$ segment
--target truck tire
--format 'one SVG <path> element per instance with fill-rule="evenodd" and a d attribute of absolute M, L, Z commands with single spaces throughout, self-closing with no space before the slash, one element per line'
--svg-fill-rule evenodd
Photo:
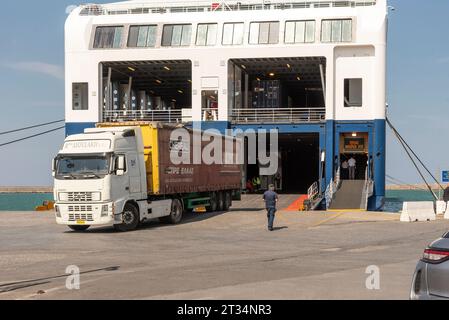
<path fill-rule="evenodd" d="M 136 206 L 130 203 L 126 203 L 124 208 L 123 215 L 122 213 L 123 219 L 123 223 L 121 224 L 114 225 L 114 227 L 117 231 L 124 232 L 135 230 L 138 226 L 140 221 L 140 216 L 139 211 L 136 207 Z"/>
<path fill-rule="evenodd" d="M 224 195 L 224 206 L 223 210 L 225 211 L 229 211 L 229 210 L 232 205 L 232 197 L 230 192 L 225 192 Z"/>
<path fill-rule="evenodd" d="M 217 210 L 220 211 L 224 211 L 225 203 L 224 205 L 225 199 L 224 192 L 218 192 L 217 195 Z"/>
<path fill-rule="evenodd" d="M 82 232 L 87 230 L 91 226 L 87 225 L 70 225 L 69 228 L 74 231 L 77 232 Z"/>
<path fill-rule="evenodd" d="M 218 207 L 218 204 L 217 193 L 213 192 L 210 195 L 210 206 L 207 208 L 209 212 L 216 212 Z"/>
<path fill-rule="evenodd" d="M 181 222 L 183 215 L 183 209 L 182 202 L 178 199 L 174 199 L 172 202 L 171 211 L 170 215 L 166 217 L 161 218 L 160 221 L 164 223 L 175 224 L 177 224 Z"/>

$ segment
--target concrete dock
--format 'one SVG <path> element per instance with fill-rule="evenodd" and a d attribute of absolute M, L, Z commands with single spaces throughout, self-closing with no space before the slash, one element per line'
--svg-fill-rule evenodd
<path fill-rule="evenodd" d="M 55 224 L 53 213 L 0 212 L 0 299 L 260 299 L 408 299 L 414 268 L 426 245 L 449 230 L 449 221 L 441 220 L 425 223 L 400 223 L 398 214 L 368 213 L 279 212 L 276 221 L 276 232 L 266 231 L 266 214 L 261 208 L 259 196 L 247 196 L 243 202 L 237 202 L 231 212 L 211 214 L 189 214 L 182 224 L 174 226 L 151 222 L 130 233 L 117 233 L 110 227 L 92 229 L 85 233 L 75 233 Z M 70 265 L 79 266 L 81 273 L 80 290 L 67 290 L 65 269 Z M 380 268 L 380 290 L 368 290 L 366 286 L 366 268 L 373 265 Z"/>
<path fill-rule="evenodd" d="M 54 188 L 46 186 L 40 187 L 18 186 L 20 187 L 0 187 L 0 193 L 53 193 L 53 189 Z"/>

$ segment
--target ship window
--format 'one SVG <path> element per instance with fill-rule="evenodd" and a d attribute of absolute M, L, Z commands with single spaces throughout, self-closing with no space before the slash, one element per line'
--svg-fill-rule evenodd
<path fill-rule="evenodd" d="M 218 26 L 217 24 L 199 24 L 197 28 L 197 32 L 196 45 L 201 46 L 212 46 L 216 45 L 216 42 Z"/>
<path fill-rule="evenodd" d="M 128 47 L 154 47 L 156 43 L 157 26 L 153 25 L 151 26 L 131 26 L 129 32 Z"/>
<path fill-rule="evenodd" d="M 362 107 L 363 103 L 363 81 L 360 77 L 359 79 L 345 79 L 344 82 L 344 106 L 347 107 Z"/>
<path fill-rule="evenodd" d="M 352 42 L 352 19 L 340 19 L 338 20 L 322 20 L 321 41 L 324 42 L 330 43 L 333 42 Z"/>
<path fill-rule="evenodd" d="M 223 29 L 223 37 L 222 44 L 225 45 L 239 45 L 243 44 L 244 32 L 244 23 L 225 23 Z"/>
<path fill-rule="evenodd" d="M 124 28 L 121 26 L 113 26 L 109 27 L 97 27 L 96 29 L 94 43 L 93 47 L 101 49 L 112 48 L 120 48 L 121 46 L 123 30 Z"/>
<path fill-rule="evenodd" d="M 250 35 L 249 40 L 250 44 L 277 44 L 279 41 L 279 22 L 257 22 L 255 23 L 251 23 L 250 28 Z"/>
<path fill-rule="evenodd" d="M 313 43 L 315 40 L 315 21 L 286 21 L 285 36 L 285 43 Z"/>
<path fill-rule="evenodd" d="M 72 86 L 72 110 L 88 110 L 88 83 L 73 83 Z"/>
<path fill-rule="evenodd" d="M 164 25 L 162 40 L 162 46 L 189 46 L 191 42 L 191 31 L 192 27 L 189 23 L 184 25 Z"/>

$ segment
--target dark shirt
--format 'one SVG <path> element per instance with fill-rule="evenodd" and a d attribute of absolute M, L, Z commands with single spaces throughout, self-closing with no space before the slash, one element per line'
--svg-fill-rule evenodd
<path fill-rule="evenodd" d="M 271 190 L 264 192 L 263 198 L 265 201 L 267 210 L 269 208 L 276 208 L 276 201 L 278 198 L 278 194 L 273 191 L 269 191 Z"/>
<path fill-rule="evenodd" d="M 449 187 L 447 187 L 444 191 L 443 199 L 445 202 L 449 202 Z"/>

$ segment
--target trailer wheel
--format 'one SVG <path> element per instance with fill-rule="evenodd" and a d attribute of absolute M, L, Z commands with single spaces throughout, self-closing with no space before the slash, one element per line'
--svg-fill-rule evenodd
<path fill-rule="evenodd" d="M 212 212 L 216 212 L 217 211 L 218 203 L 217 197 L 217 193 L 213 192 L 212 192 L 210 196 L 210 206 L 208 207 L 208 211 Z"/>
<path fill-rule="evenodd" d="M 172 202 L 171 211 L 170 215 L 166 217 L 161 218 L 160 221 L 164 223 L 174 224 L 178 224 L 182 220 L 183 214 L 183 207 L 181 201 L 178 199 L 174 199 Z"/>
<path fill-rule="evenodd" d="M 224 192 L 218 192 L 218 194 L 217 199 L 218 197 L 217 204 L 217 210 L 220 211 L 224 211 L 225 209 L 225 197 Z"/>
<path fill-rule="evenodd" d="M 70 225 L 69 228 L 74 231 L 79 232 L 85 231 L 91 226 L 87 225 Z"/>
<path fill-rule="evenodd" d="M 224 195 L 224 211 L 228 211 L 232 205 L 232 197 L 230 192 L 225 192 Z"/>
<path fill-rule="evenodd" d="M 121 224 L 114 225 L 114 227 L 117 231 L 124 232 L 135 230 L 138 227 L 140 218 L 139 212 L 135 205 L 131 204 L 132 203 L 127 203 L 124 208 L 124 211 L 122 215 L 123 217 L 123 223 Z"/>

